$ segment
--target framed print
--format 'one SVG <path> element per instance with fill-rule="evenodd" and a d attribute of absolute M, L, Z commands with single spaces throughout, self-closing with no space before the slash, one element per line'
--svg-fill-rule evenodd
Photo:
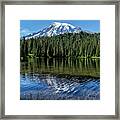
<path fill-rule="evenodd" d="M 1 3 L 2 12 L 1 13 L 1 86 L 1 118 L 6 119 L 72 119 L 119 119 L 119 66 L 119 25 L 119 1 L 83 1 L 79 0 L 80 1 L 9 1 L 5 1 Z"/>

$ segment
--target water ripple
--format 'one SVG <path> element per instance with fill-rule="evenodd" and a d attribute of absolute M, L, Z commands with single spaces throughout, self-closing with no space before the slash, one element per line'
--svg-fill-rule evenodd
<path fill-rule="evenodd" d="M 60 77 L 48 74 L 33 74 L 35 75 L 29 74 L 24 74 L 26 75 L 21 75 L 20 88 L 21 94 L 20 99 L 23 100 L 99 100 L 100 98 L 100 81 L 99 79 L 89 78 L 81 81 L 85 81 L 80 83 L 81 79 L 72 77 L 69 79 L 65 77 Z M 83 77 L 82 79 L 84 79 Z"/>

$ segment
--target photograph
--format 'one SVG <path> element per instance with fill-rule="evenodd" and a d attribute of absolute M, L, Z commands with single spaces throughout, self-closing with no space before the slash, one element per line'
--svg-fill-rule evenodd
<path fill-rule="evenodd" d="M 20 78 L 20 100 L 100 100 L 100 20 L 20 20 Z"/>
<path fill-rule="evenodd" d="M 101 1 L 89 1 L 85 0 L 71 1 L 59 1 L 56 0 L 52 1 L 3 1 L 1 17 L 1 44 L 1 65 L 3 71 L 1 74 L 1 88 L 2 92 L 1 103 L 2 111 L 1 111 L 3 119 L 92 119 L 117 119 L 119 115 L 119 75 L 119 15 L 120 5 L 118 1 L 111 0 Z"/>

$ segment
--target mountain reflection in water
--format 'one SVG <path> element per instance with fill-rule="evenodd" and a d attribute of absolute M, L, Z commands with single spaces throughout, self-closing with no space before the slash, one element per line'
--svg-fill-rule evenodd
<path fill-rule="evenodd" d="M 100 66 L 99 68 L 100 63 L 99 59 L 78 59 L 74 60 L 68 59 L 31 59 L 26 62 L 21 62 L 21 67 L 20 86 L 20 99 L 23 100 L 99 100 L 100 98 Z"/>

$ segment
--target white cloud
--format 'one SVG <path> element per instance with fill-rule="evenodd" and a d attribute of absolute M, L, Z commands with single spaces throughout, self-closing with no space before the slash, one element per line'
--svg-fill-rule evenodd
<path fill-rule="evenodd" d="M 20 31 L 20 36 L 24 36 L 29 34 L 32 33 L 29 29 L 25 29 L 21 28 Z"/>

